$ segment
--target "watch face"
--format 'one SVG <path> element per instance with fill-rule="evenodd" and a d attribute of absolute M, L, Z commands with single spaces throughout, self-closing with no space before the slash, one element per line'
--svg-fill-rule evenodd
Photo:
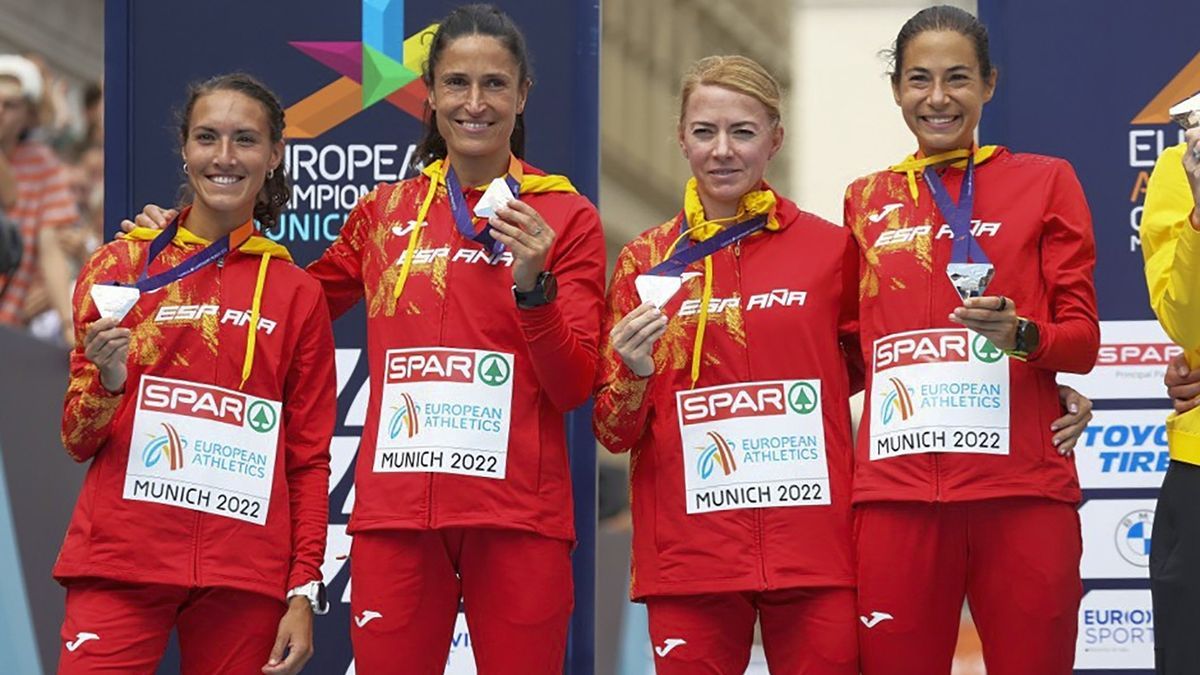
<path fill-rule="evenodd" d="M 557 281 L 555 276 L 551 273 L 545 271 L 542 281 L 544 299 L 548 302 L 552 301 L 555 299 L 557 292 Z"/>

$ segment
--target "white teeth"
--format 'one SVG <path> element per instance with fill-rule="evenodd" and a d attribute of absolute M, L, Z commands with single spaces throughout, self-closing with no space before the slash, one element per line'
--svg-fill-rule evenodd
<path fill-rule="evenodd" d="M 210 178 L 213 182 L 224 185 L 229 185 L 234 183 L 240 180 L 240 178 L 232 176 L 215 176 Z"/>
<path fill-rule="evenodd" d="M 470 130 L 481 130 L 490 126 L 486 123 L 478 122 L 460 122 L 461 125 Z"/>
<path fill-rule="evenodd" d="M 935 117 L 927 116 L 926 119 L 929 122 L 935 124 L 945 124 L 950 122 L 955 118 L 951 117 Z"/>

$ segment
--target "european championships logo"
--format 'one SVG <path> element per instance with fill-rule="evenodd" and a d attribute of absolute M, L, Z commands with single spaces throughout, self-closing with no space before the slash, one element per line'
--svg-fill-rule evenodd
<path fill-rule="evenodd" d="M 389 439 L 396 439 L 403 431 L 407 438 L 413 438 L 419 431 L 419 419 L 416 405 L 410 394 L 405 393 L 401 394 L 403 404 L 397 407 L 388 425 Z"/>
<path fill-rule="evenodd" d="M 165 458 L 170 471 L 175 471 L 183 468 L 183 448 L 185 443 L 173 426 L 166 423 L 162 423 L 165 432 L 163 436 L 153 438 L 145 447 L 142 454 L 143 464 L 148 468 L 152 468 Z"/>
<path fill-rule="evenodd" d="M 285 136 L 292 139 L 315 138 L 383 99 L 417 119 L 422 119 L 427 91 L 420 75 L 437 25 L 433 24 L 405 38 L 404 0 L 362 0 L 362 32 L 360 41 L 295 41 L 288 43 L 342 77 L 288 108 L 286 112 L 287 125 Z"/>
<path fill-rule="evenodd" d="M 719 465 L 725 476 L 731 475 L 737 468 L 732 449 L 726 439 L 714 430 L 706 433 L 712 442 L 702 449 L 698 462 L 698 470 L 701 479 L 708 479 Z"/>

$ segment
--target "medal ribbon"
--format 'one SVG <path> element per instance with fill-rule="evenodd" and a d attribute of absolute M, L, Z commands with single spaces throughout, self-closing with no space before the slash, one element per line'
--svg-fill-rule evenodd
<path fill-rule="evenodd" d="M 923 177 L 929 187 L 939 211 L 945 219 L 953 234 L 952 263 L 977 263 L 990 264 L 990 260 L 971 232 L 975 182 L 975 165 L 973 155 L 968 160 L 959 199 L 957 204 L 952 200 L 944 184 L 933 167 L 926 167 L 923 173 Z"/>

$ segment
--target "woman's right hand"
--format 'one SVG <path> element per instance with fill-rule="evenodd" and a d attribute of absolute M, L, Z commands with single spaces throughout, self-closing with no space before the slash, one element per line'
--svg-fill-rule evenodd
<path fill-rule="evenodd" d="M 1185 354 L 1179 354 L 1171 360 L 1164 377 L 1164 383 L 1167 388 L 1168 395 L 1172 400 L 1173 406 L 1177 414 L 1183 414 L 1195 408 L 1200 402 L 1200 369 L 1190 370 Z"/>
<path fill-rule="evenodd" d="M 138 227 L 161 230 L 174 218 L 178 215 L 178 211 L 174 209 L 165 209 L 153 204 L 146 204 L 141 213 L 136 216 L 135 220 L 131 221 L 127 219 L 122 221 L 120 225 L 121 231 L 127 233 Z"/>
<path fill-rule="evenodd" d="M 630 312 L 615 325 L 610 334 L 614 349 L 634 374 L 640 377 L 648 377 L 654 373 L 653 348 L 655 343 L 665 332 L 667 325 L 667 317 L 652 304 L 647 302 Z"/>
<path fill-rule="evenodd" d="M 130 329 L 118 327 L 118 320 L 112 317 L 100 319 L 89 326 L 84 337 L 84 356 L 99 368 L 101 384 L 110 392 L 117 393 L 122 392 L 127 376 L 126 364 L 131 333 Z"/>

